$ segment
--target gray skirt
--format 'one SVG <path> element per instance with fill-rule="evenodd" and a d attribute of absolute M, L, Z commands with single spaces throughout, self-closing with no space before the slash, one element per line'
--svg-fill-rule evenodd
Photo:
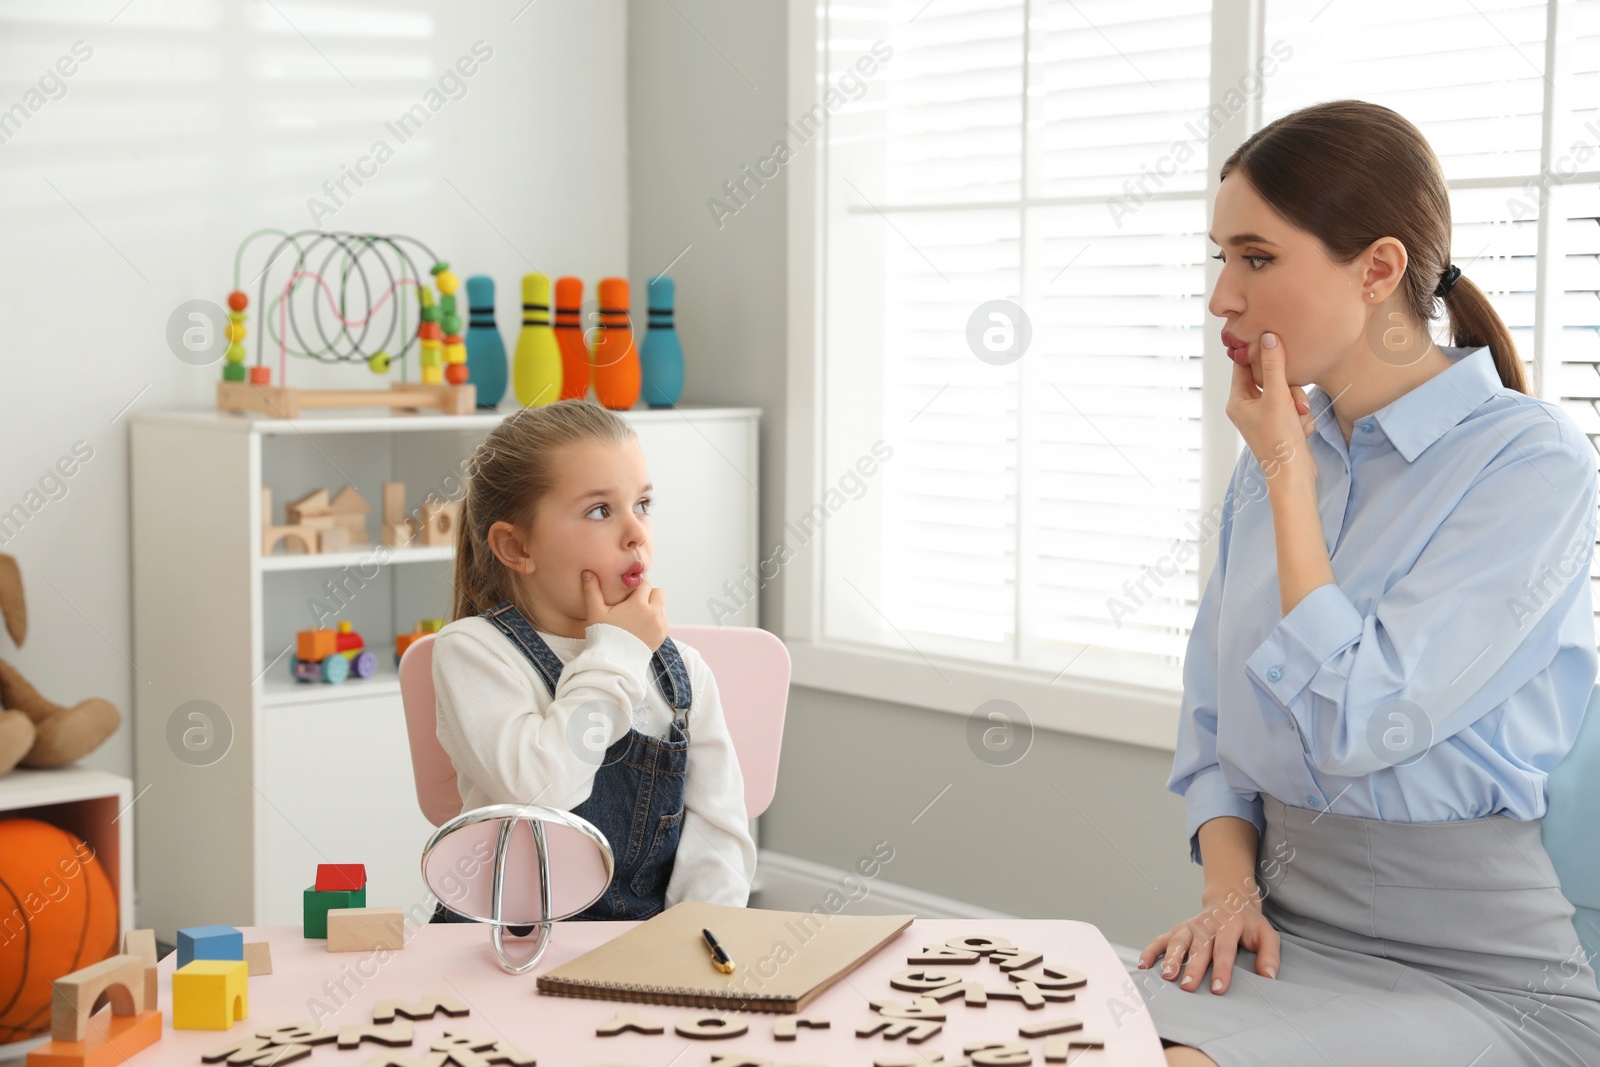
<path fill-rule="evenodd" d="M 1401 823 L 1337 815 L 1289 806 L 1263 794 L 1265 822 L 1257 859 L 1264 913 L 1281 937 L 1281 963 L 1276 980 L 1255 974 L 1255 953 L 1240 949 L 1227 992 L 1212 994 L 1210 969 L 1193 993 L 1160 976 L 1160 964 L 1130 971 L 1164 1040 L 1199 1048 L 1223 1067 L 1298 1064 L 1371 1067 L 1600 1066 L 1600 989 L 1573 925 L 1574 908 L 1564 897 L 1540 836 L 1540 823 L 1501 816 L 1435 823 Z"/>

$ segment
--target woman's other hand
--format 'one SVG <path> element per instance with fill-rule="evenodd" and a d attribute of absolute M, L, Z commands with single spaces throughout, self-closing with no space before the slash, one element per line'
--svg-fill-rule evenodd
<path fill-rule="evenodd" d="M 1256 953 L 1255 972 L 1265 977 L 1275 979 L 1280 961 L 1280 937 L 1262 911 L 1259 899 L 1234 892 L 1222 899 L 1202 899 L 1203 909 L 1198 915 L 1174 926 L 1167 932 L 1154 938 L 1139 955 L 1139 968 L 1150 968 L 1164 954 L 1161 976 L 1170 981 L 1182 974 L 1179 987 L 1187 991 L 1197 990 L 1209 964 L 1213 966 L 1212 993 L 1222 994 L 1230 987 L 1232 970 L 1240 947 Z"/>

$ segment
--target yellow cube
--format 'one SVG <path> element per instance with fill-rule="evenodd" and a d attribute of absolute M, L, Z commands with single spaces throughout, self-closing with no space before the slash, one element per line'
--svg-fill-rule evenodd
<path fill-rule="evenodd" d="M 248 964 L 242 960 L 195 960 L 174 972 L 172 982 L 172 1017 L 174 1029 L 201 1030 L 228 1030 L 236 1020 L 246 1019 L 248 1012 Z"/>

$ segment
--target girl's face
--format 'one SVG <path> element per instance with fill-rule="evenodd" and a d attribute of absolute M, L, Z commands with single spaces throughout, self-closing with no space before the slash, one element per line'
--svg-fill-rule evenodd
<path fill-rule="evenodd" d="M 1221 249 L 1222 269 L 1207 308 L 1225 323 L 1223 340 L 1233 361 L 1251 366 L 1256 385 L 1261 385 L 1260 340 L 1264 332 L 1276 333 L 1284 345 L 1287 384 L 1302 386 L 1322 380 L 1361 340 L 1371 318 L 1368 305 L 1378 305 L 1399 280 L 1385 283 L 1371 271 L 1385 272 L 1370 252 L 1343 266 L 1335 264 L 1318 238 L 1289 224 L 1262 198 L 1237 169 L 1221 182 L 1215 202 L 1210 240 Z M 1377 300 L 1366 297 L 1373 285 L 1379 285 Z"/>
<path fill-rule="evenodd" d="M 605 604 L 614 605 L 629 596 L 651 563 L 653 549 L 650 511 L 652 490 L 642 451 L 636 440 L 623 444 L 607 441 L 593 441 L 564 447 L 551 458 L 557 472 L 552 490 L 539 502 L 526 548 L 530 568 L 523 578 L 541 613 L 558 612 L 572 620 L 586 619 L 581 575 L 586 570 L 596 574 Z M 549 628 L 555 620 L 542 622 Z"/>

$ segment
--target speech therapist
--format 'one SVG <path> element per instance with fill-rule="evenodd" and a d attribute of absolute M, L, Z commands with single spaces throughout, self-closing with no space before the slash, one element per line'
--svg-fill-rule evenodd
<path fill-rule="evenodd" d="M 1600 1064 L 1600 991 L 1540 835 L 1548 773 L 1571 748 L 1597 675 L 1590 571 L 1596 529 L 1597 464 L 1585 435 L 1560 407 L 1529 395 L 1506 325 L 1450 256 L 1450 202 L 1438 160 L 1417 128 L 1387 107 L 1346 99 L 1312 106 L 1277 119 L 1245 141 L 1223 165 L 1210 234 L 1223 264 L 1210 304 L 1235 367 L 1227 412 L 1245 440 L 1216 528 L 1218 551 L 1187 646 L 1179 735 L 1168 789 L 1185 796 L 1191 856 L 1205 871 L 1200 912 L 1150 940 L 1133 971 L 1171 1064 L 1502 1067 Z M 1436 346 L 1428 327 L 1443 308 L 1453 347 Z"/>

